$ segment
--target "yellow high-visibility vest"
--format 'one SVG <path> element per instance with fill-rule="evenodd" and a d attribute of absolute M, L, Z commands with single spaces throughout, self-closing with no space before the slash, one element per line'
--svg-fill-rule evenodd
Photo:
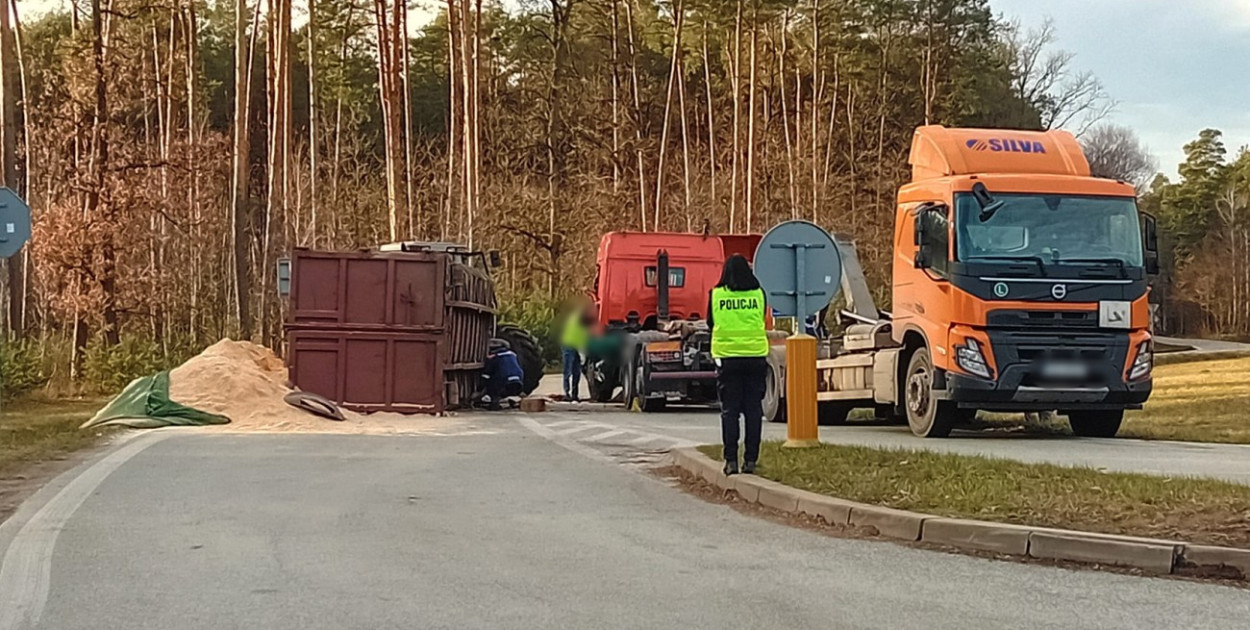
<path fill-rule="evenodd" d="M 763 290 L 734 291 L 718 286 L 712 290 L 712 316 L 713 320 L 712 343 L 713 358 L 766 357 L 770 351 L 765 324 L 765 311 L 767 307 Z"/>

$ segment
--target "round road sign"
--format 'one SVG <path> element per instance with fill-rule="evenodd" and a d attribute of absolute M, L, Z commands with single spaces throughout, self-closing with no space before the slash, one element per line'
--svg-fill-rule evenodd
<path fill-rule="evenodd" d="M 31 215 L 29 206 L 9 188 L 0 188 L 0 258 L 9 258 L 16 254 L 29 239 L 31 235 Z"/>
<path fill-rule="evenodd" d="M 773 227 L 762 239 L 755 253 L 754 264 L 755 272 L 765 292 L 769 305 L 784 316 L 804 317 L 817 313 L 831 302 L 841 288 L 841 257 L 833 239 L 827 232 L 811 222 L 803 221 L 788 221 Z"/>

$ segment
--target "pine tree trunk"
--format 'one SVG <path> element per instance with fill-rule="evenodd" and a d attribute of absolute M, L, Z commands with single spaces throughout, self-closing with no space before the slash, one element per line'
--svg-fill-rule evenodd
<path fill-rule="evenodd" d="M 630 65 L 635 135 L 635 153 L 638 182 L 640 230 L 645 232 L 647 228 L 647 210 L 646 193 L 647 189 L 643 153 L 643 140 L 641 98 L 639 92 L 637 52 L 635 42 L 633 12 L 633 0 L 627 0 L 625 5 L 627 22 L 628 48 L 630 55 Z"/>
<path fill-rule="evenodd" d="M 3 180 L 2 185 L 16 191 L 20 190 L 17 149 L 18 145 L 17 111 L 18 107 L 18 80 L 17 47 L 15 41 L 13 25 L 10 20 L 9 6 L 6 1 L 0 9 L 0 176 Z M 15 256 L 5 260 L 8 276 L 8 303 L 7 332 L 11 338 L 20 339 L 24 332 L 21 324 L 24 287 L 22 258 Z"/>
<path fill-rule="evenodd" d="M 659 231 L 663 198 L 664 174 L 666 153 L 668 142 L 672 101 L 677 78 L 683 17 L 684 12 L 680 0 L 674 0 L 674 40 L 670 63 L 663 117 L 655 186 L 653 228 Z"/>
<path fill-rule="evenodd" d="M 457 60 L 457 21 L 454 0 L 447 0 L 448 42 L 448 68 L 449 102 L 447 123 L 448 133 L 446 196 L 445 198 L 442 238 L 447 240 L 451 235 L 450 224 L 453 216 L 457 216 L 457 236 L 459 241 L 464 224 L 463 217 L 464 206 L 456 201 L 456 192 L 458 131 L 462 123 L 459 117 L 460 112 L 458 71 Z"/>
<path fill-rule="evenodd" d="M 235 52 L 235 85 L 234 126 L 232 154 L 233 168 L 230 226 L 234 268 L 233 298 L 239 335 L 244 338 L 250 338 L 252 333 L 250 306 L 251 286 L 248 257 L 250 154 L 249 117 L 251 62 L 251 47 L 247 32 L 248 19 L 247 0 L 237 0 L 236 9 Z"/>
<path fill-rule="evenodd" d="M 320 150 L 318 131 L 318 101 L 317 76 L 315 59 L 317 25 L 315 0 L 308 0 L 307 50 L 308 98 L 309 133 L 309 201 L 310 209 L 308 241 L 300 240 L 309 243 L 316 249 L 318 242 L 319 184 L 318 157 Z"/>
<path fill-rule="evenodd" d="M 747 159 L 745 183 L 745 207 L 746 233 L 750 233 L 753 228 L 754 194 L 755 159 L 756 87 L 757 54 L 758 42 L 758 0 L 755 0 L 752 13 L 752 22 L 750 60 L 748 91 L 748 112 Z"/>
<path fill-rule="evenodd" d="M 716 132 L 714 110 L 707 31 L 708 25 L 705 20 L 703 35 L 703 59 L 707 114 L 707 132 L 709 167 L 710 205 L 708 216 L 716 216 L 720 200 L 717 194 L 716 182 L 717 176 Z"/>
<path fill-rule="evenodd" d="M 731 83 L 733 102 L 732 167 L 729 223 L 728 232 L 732 234 L 736 232 L 736 222 L 738 207 L 738 179 L 741 168 L 739 162 L 741 154 L 740 134 L 741 124 L 741 69 L 743 0 L 738 0 L 735 18 L 734 47 L 732 58 L 732 74 Z"/>

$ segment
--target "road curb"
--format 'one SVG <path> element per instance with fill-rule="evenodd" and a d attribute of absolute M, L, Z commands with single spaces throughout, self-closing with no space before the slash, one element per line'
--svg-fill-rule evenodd
<path fill-rule="evenodd" d="M 705 480 L 726 492 L 732 490 L 745 502 L 757 504 L 784 512 L 818 517 L 829 524 L 875 529 L 880 536 L 905 541 L 930 543 L 958 549 L 1044 559 L 1129 567 L 1156 574 L 1167 574 L 1206 569 L 1220 570 L 1224 575 L 1235 574 L 1241 579 L 1250 578 L 1250 550 L 1195 544 L 1184 542 L 942 517 L 844 500 L 799 489 L 751 475 L 724 476 L 718 463 L 692 447 L 673 450 L 673 463 L 691 475 Z"/>

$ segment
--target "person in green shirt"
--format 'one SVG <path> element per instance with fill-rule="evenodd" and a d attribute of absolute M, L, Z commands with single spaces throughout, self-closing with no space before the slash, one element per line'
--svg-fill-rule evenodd
<path fill-rule="evenodd" d="M 707 323 L 712 332 L 712 354 L 718 365 L 717 382 L 721 409 L 723 448 L 726 476 L 738 473 L 739 416 L 745 420 L 743 473 L 754 474 L 758 460 L 762 429 L 763 405 L 768 368 L 767 358 L 769 351 L 765 314 L 768 307 L 765 294 L 746 259 L 740 255 L 732 255 L 725 263 L 720 281 L 710 294 Z"/>
<path fill-rule="evenodd" d="M 573 309 L 565 321 L 561 337 L 563 368 L 563 390 L 565 399 L 575 402 L 579 401 L 580 380 L 582 369 L 582 355 L 586 350 L 589 337 L 589 327 L 593 322 L 589 309 L 580 306 Z"/>

